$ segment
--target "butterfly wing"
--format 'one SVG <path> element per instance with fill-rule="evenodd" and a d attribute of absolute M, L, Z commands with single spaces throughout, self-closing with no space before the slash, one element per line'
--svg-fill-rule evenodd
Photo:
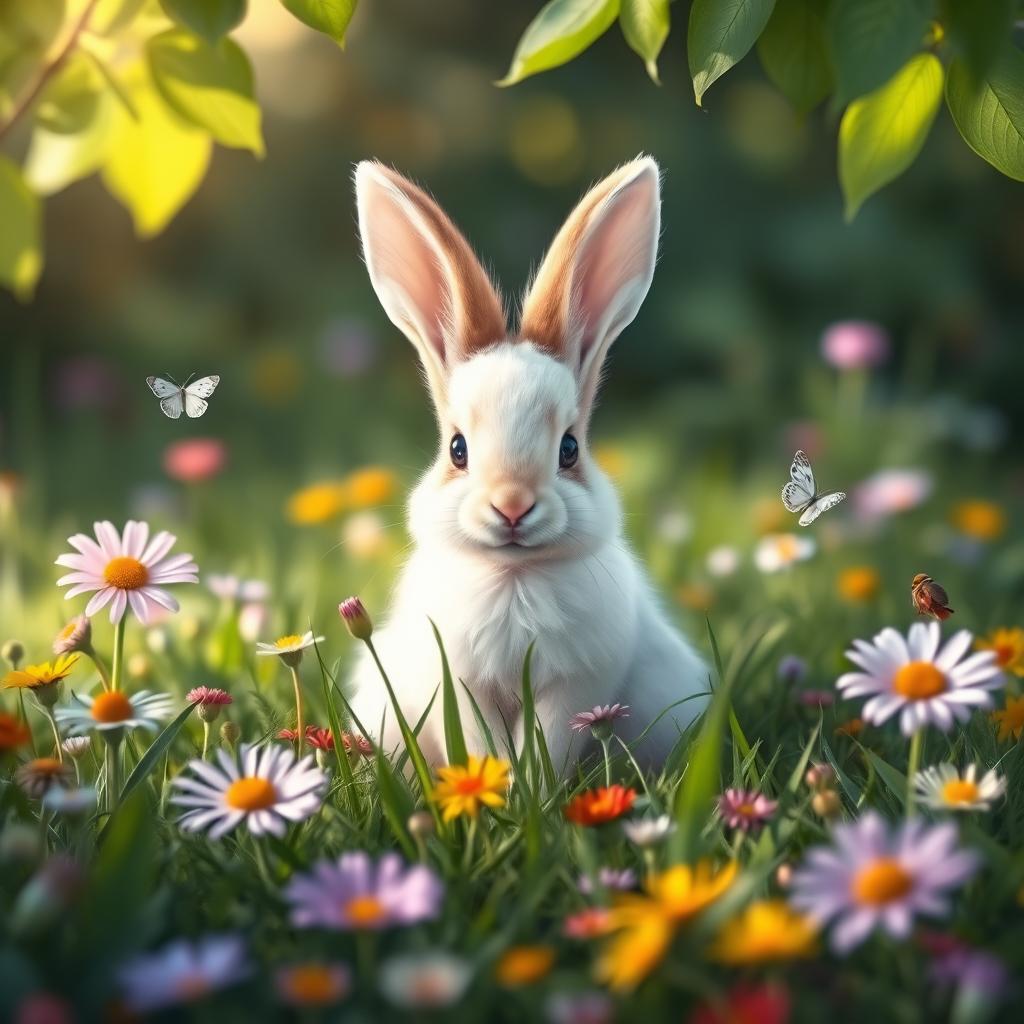
<path fill-rule="evenodd" d="M 179 387 L 173 394 L 160 400 L 160 408 L 168 418 L 176 419 L 181 416 L 184 406 L 184 392 Z"/>
<path fill-rule="evenodd" d="M 186 390 L 184 393 L 184 407 L 187 414 L 190 418 L 198 418 L 202 416 L 208 408 L 208 402 L 203 399 L 191 394 Z"/>
<path fill-rule="evenodd" d="M 186 394 L 202 399 L 208 399 L 213 393 L 217 387 L 220 381 L 220 375 L 211 375 L 199 379 L 189 384 L 185 389 Z"/>
<path fill-rule="evenodd" d="M 787 510 L 794 513 L 803 511 L 813 499 L 813 495 L 806 492 L 801 486 L 794 482 L 788 482 L 782 489 L 781 495 L 782 501 Z"/>
<path fill-rule="evenodd" d="M 807 526 L 814 522 L 821 514 L 837 505 L 846 498 L 845 492 L 833 492 L 814 499 L 805 510 L 798 521 L 800 526 Z"/>
<path fill-rule="evenodd" d="M 157 377 L 151 376 L 146 378 L 146 382 L 155 396 L 162 400 L 170 397 L 181 390 L 180 386 L 173 382 Z"/>
<path fill-rule="evenodd" d="M 802 512 L 813 502 L 816 496 L 815 491 L 815 482 L 808 458 L 803 451 L 796 451 L 790 470 L 791 481 L 783 487 L 781 494 L 783 503 L 789 512 Z"/>

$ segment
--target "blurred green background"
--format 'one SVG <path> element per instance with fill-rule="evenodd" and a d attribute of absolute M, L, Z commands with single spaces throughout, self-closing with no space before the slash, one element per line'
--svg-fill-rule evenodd
<path fill-rule="evenodd" d="M 824 484 L 849 488 L 880 467 L 920 467 L 938 482 L 927 504 L 910 514 L 903 540 L 880 553 L 875 527 L 858 522 L 853 501 L 825 518 L 817 536 L 837 569 L 852 561 L 877 565 L 902 590 L 919 566 L 969 584 L 983 548 L 950 534 L 949 511 L 963 498 L 995 499 L 1011 524 L 1021 495 L 1024 190 L 974 158 L 942 117 L 912 170 L 869 202 L 851 227 L 844 225 L 835 168 L 835 121 L 826 110 L 798 119 L 750 56 L 709 94 L 706 112 L 694 107 L 681 36 L 673 35 L 660 63 L 663 86 L 655 88 L 615 27 L 578 61 L 505 90 L 495 87 L 536 2 L 378 0 L 360 5 L 344 52 L 270 3 L 255 2 L 236 36 L 253 59 L 269 152 L 264 160 L 219 148 L 201 191 L 159 238 L 139 242 L 126 215 L 92 179 L 72 186 L 46 204 L 46 270 L 32 305 L 0 295 L 0 461 L 5 555 L 0 603 L 4 631 L 49 636 L 66 610 L 52 586 L 64 537 L 102 518 L 142 517 L 178 532 L 205 572 L 230 570 L 267 579 L 300 619 L 355 590 L 381 601 L 401 546 L 402 494 L 435 450 L 434 428 L 411 349 L 379 309 L 359 258 L 350 177 L 355 160 L 375 156 L 425 184 L 460 225 L 513 300 L 576 198 L 589 183 L 643 150 L 665 169 L 662 257 L 647 305 L 616 346 L 594 435 L 625 493 L 631 533 L 680 603 L 696 610 L 779 599 L 767 582 L 722 582 L 705 560 L 715 545 L 735 545 L 746 565 L 758 534 L 786 526 L 777 496 L 795 446 L 809 449 Z M 296 489 L 368 465 L 385 467 L 397 482 L 365 500 L 376 520 L 339 514 L 314 527 L 291 522 L 286 505 Z M 852 318 L 875 320 L 890 333 L 891 355 L 869 375 L 839 373 L 821 357 L 821 336 L 830 323 Z M 167 420 L 144 384 L 146 375 L 222 374 L 222 383 L 202 420 Z M 183 485 L 164 470 L 167 444 L 197 435 L 223 441 L 227 466 L 211 480 Z M 978 586 L 1009 610 L 1020 595 L 1024 552 L 1009 544 Z"/>

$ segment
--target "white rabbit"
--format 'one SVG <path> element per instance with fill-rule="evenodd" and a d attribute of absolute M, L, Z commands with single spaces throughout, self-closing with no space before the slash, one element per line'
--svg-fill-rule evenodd
<path fill-rule="evenodd" d="M 556 237 L 525 298 L 519 332 L 510 334 L 499 296 L 466 241 L 430 196 L 395 172 L 375 161 L 358 164 L 355 180 L 361 241 L 370 279 L 385 312 L 418 350 L 441 430 L 438 456 L 410 496 L 408 520 L 415 547 L 400 576 L 388 616 L 373 638 L 405 714 L 413 725 L 425 710 L 440 681 L 440 658 L 428 619 L 433 619 L 442 635 L 453 674 L 470 688 L 499 745 L 506 734 L 502 718 L 521 745 L 521 673 L 528 646 L 535 641 L 531 668 L 536 708 L 556 769 L 569 771 L 570 715 L 598 704 L 624 702 L 631 716 L 616 723 L 616 733 L 629 742 L 672 705 L 637 748 L 646 763 L 658 763 L 706 703 L 709 673 L 694 650 L 667 621 L 640 565 L 624 543 L 617 493 L 588 451 L 588 425 L 608 347 L 634 318 L 650 286 L 656 260 L 660 217 L 659 168 L 646 156 L 620 168 L 586 194 Z M 401 740 L 375 665 L 365 656 L 354 667 L 353 705 L 362 724 L 373 732 L 386 720 L 384 743 L 390 750 Z M 420 736 L 425 755 L 434 764 L 446 760 L 440 694 Z M 469 751 L 487 750 L 468 702 L 456 681 Z"/>

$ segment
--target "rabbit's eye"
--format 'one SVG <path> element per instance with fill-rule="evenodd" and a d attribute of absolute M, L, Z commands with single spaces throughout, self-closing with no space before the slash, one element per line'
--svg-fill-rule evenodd
<path fill-rule="evenodd" d="M 560 468 L 565 469 L 571 468 L 577 463 L 579 452 L 579 448 L 577 440 L 573 435 L 566 433 L 562 438 L 559 451 L 559 464 Z"/>
<path fill-rule="evenodd" d="M 450 443 L 449 450 L 451 461 L 454 466 L 461 469 L 466 468 L 468 461 L 468 446 L 465 438 L 461 433 L 457 433 L 453 437 Z"/>

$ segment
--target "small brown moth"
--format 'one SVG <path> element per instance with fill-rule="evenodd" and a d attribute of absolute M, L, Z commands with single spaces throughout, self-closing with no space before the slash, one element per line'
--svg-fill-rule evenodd
<path fill-rule="evenodd" d="M 948 606 L 948 595 L 943 587 L 926 574 L 918 572 L 913 579 L 911 589 L 912 605 L 920 615 L 930 615 L 941 621 L 953 614 L 954 610 Z"/>

